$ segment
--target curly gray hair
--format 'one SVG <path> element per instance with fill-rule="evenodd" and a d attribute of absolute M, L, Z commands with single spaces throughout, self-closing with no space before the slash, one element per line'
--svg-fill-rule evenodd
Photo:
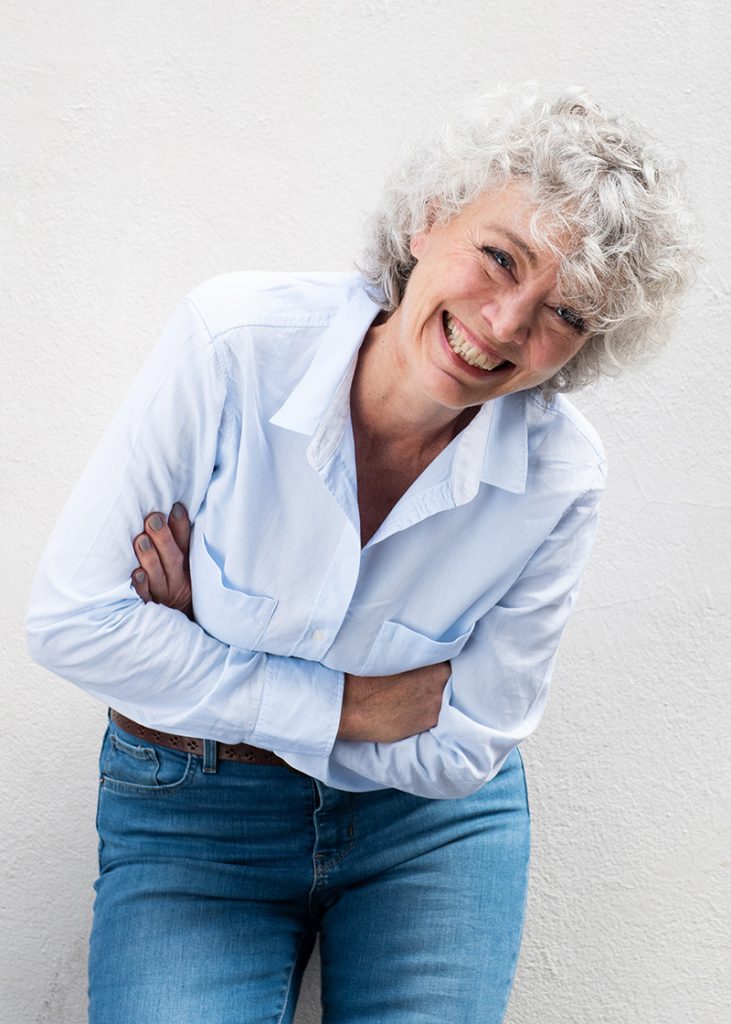
<path fill-rule="evenodd" d="M 539 387 L 547 398 L 559 391 L 575 390 L 654 350 L 665 338 L 668 321 L 689 282 L 698 253 L 693 222 L 680 190 L 680 166 L 631 122 L 606 113 L 579 88 L 550 97 L 531 85 L 480 97 L 463 106 L 437 134 L 415 142 L 388 178 L 380 207 L 369 221 L 369 235 L 359 266 L 383 309 L 391 311 L 399 304 L 416 261 L 409 250 L 410 239 L 435 219 L 447 221 L 486 189 L 499 188 L 511 180 L 524 181 L 537 208 L 530 225 L 533 241 L 560 256 L 559 283 L 563 301 L 577 304 L 591 334 L 580 350 L 557 374 Z M 577 240 L 570 253 L 560 253 L 552 239 L 566 235 Z"/>

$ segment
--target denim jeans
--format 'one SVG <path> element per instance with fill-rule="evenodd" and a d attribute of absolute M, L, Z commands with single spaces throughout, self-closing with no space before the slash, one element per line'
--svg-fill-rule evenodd
<path fill-rule="evenodd" d="M 499 1024 L 506 1008 L 520 943 L 528 872 L 529 816 L 522 761 L 516 749 L 499 774 L 471 797 L 435 801 L 391 789 L 361 793 L 342 792 L 281 766 L 216 761 L 209 743 L 206 758 L 147 743 L 110 724 L 101 747 L 98 818 L 100 868 L 90 944 L 90 1023 L 98 1024 L 177 1024 L 188 1019 L 207 1024 L 280 1024 L 292 1021 L 302 975 L 318 932 L 321 952 L 323 1020 L 327 1024 L 478 1024 Z"/>

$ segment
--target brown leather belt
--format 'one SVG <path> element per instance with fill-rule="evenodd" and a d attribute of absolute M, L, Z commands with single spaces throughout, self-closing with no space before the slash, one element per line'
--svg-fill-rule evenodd
<path fill-rule="evenodd" d="M 200 739 L 172 734 L 144 726 L 129 719 L 114 709 L 110 709 L 109 717 L 120 728 L 136 737 L 165 747 L 200 756 L 204 755 L 204 741 Z M 217 759 L 246 763 L 284 766 L 293 772 L 301 774 L 273 752 L 244 743 L 234 744 L 226 744 L 218 742 L 216 746 Z"/>

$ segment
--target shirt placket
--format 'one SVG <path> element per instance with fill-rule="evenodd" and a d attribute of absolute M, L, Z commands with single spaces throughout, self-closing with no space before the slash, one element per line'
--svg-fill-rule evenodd
<path fill-rule="evenodd" d="M 307 458 L 314 471 L 318 473 L 324 485 L 345 516 L 343 528 L 311 610 L 310 618 L 293 651 L 293 655 L 315 661 L 322 661 L 333 643 L 347 615 L 359 576 L 361 555 L 359 517 L 353 441 L 349 410 L 349 395 L 354 365 L 342 381 L 326 414 L 308 446 Z"/>

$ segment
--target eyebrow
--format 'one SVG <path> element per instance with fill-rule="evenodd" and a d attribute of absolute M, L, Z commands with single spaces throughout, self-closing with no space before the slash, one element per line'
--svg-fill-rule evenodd
<path fill-rule="evenodd" d="M 535 266 L 538 258 L 536 252 L 528 246 L 526 242 L 510 230 L 504 227 L 496 225 L 487 225 L 488 229 L 498 230 L 514 245 L 524 253 L 531 266 Z"/>

